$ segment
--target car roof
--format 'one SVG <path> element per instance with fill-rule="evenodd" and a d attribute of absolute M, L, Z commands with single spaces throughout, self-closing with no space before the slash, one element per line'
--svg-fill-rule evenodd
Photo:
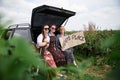
<path fill-rule="evenodd" d="M 15 24 L 11 25 L 7 28 L 8 30 L 10 29 L 14 29 L 27 28 L 31 28 L 31 25 L 28 23 L 22 23 L 20 24 Z"/>
<path fill-rule="evenodd" d="M 46 25 L 50 25 L 54 24 L 58 27 L 62 25 L 66 19 L 68 19 L 70 17 L 75 15 L 75 12 L 63 9 L 64 8 L 59 8 L 51 6 L 46 5 L 42 5 L 42 6 L 37 7 L 33 9 L 32 13 L 31 22 L 31 28 L 41 27 L 42 26 L 48 24 Z"/>

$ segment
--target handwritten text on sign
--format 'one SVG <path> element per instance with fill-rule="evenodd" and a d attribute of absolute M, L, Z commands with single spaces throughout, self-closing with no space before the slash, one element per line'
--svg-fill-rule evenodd
<path fill-rule="evenodd" d="M 79 45 L 85 43 L 85 38 L 83 32 L 76 32 L 78 33 L 74 33 L 70 35 L 64 36 L 59 38 L 62 48 L 63 51 L 71 47 L 73 47 L 77 45 Z"/>

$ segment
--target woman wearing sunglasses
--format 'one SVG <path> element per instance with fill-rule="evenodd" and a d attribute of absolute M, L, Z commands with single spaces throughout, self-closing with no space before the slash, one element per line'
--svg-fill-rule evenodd
<path fill-rule="evenodd" d="M 55 62 L 57 66 L 65 66 L 66 64 L 65 55 L 64 57 L 63 52 L 62 54 L 60 50 L 59 52 L 57 48 L 56 50 L 56 38 L 55 34 L 56 30 L 56 25 L 51 25 L 49 34 L 50 38 L 50 43 L 48 49 L 51 53 L 53 56 Z"/>
<path fill-rule="evenodd" d="M 37 45 L 39 49 L 39 51 L 42 55 L 42 56 L 47 63 L 50 67 L 56 68 L 56 64 L 55 63 L 52 55 L 48 50 L 47 48 L 49 47 L 49 43 L 50 39 L 48 35 L 49 30 L 49 26 L 48 25 L 44 25 L 43 29 L 41 34 L 38 35 L 37 40 Z"/>

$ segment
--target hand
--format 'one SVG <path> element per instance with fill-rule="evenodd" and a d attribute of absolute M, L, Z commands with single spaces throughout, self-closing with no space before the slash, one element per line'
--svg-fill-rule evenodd
<path fill-rule="evenodd" d="M 63 51 L 64 51 L 62 47 L 61 49 Z"/>
<path fill-rule="evenodd" d="M 43 42 L 47 42 L 47 41 L 46 37 L 43 41 Z"/>
<path fill-rule="evenodd" d="M 49 46 L 49 43 L 47 41 L 45 47 L 46 48 L 50 47 Z"/>
<path fill-rule="evenodd" d="M 44 46 L 47 46 L 47 44 L 46 40 L 45 43 L 46 45 Z"/>
<path fill-rule="evenodd" d="M 49 42 L 46 43 L 49 44 Z"/>

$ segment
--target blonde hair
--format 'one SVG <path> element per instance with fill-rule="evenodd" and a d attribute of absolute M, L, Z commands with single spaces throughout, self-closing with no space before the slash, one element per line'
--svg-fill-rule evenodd
<path fill-rule="evenodd" d="M 59 31 L 62 30 L 66 31 L 64 27 L 65 26 L 60 26 L 59 29 Z"/>

